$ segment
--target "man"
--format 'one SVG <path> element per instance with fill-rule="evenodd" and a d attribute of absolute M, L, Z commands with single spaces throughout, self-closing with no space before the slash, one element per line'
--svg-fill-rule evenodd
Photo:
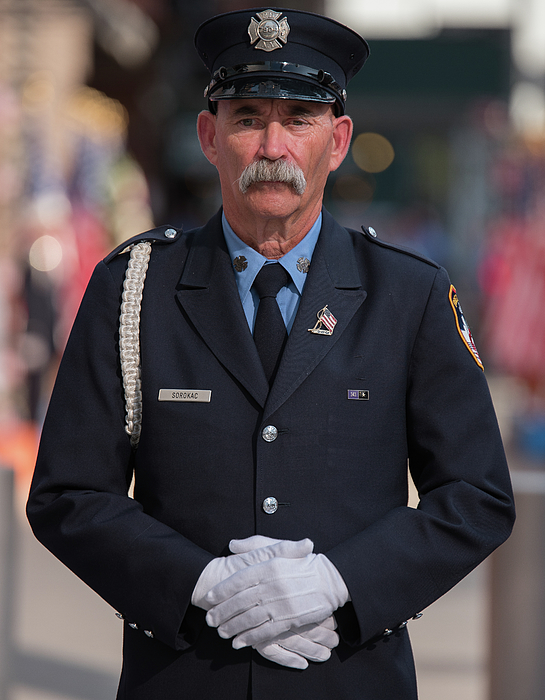
<path fill-rule="evenodd" d="M 446 272 L 432 262 L 379 241 L 372 230 L 346 231 L 321 206 L 327 174 L 339 166 L 349 147 L 353 124 L 344 113 L 347 81 L 365 62 L 369 47 L 359 35 L 328 18 L 297 11 L 262 8 L 220 15 L 200 26 L 196 46 L 213 76 L 207 91 L 210 110 L 199 114 L 198 131 L 203 153 L 219 170 L 224 209 L 201 229 L 187 232 L 161 227 L 131 240 L 132 253 L 118 249 L 97 266 L 70 337 L 48 413 L 27 511 L 38 538 L 109 603 L 125 619 L 124 662 L 118 697 L 133 700 L 178 698 L 407 700 L 417 697 L 407 622 L 459 581 L 509 535 L 514 515 L 508 472 L 482 367 Z M 420 495 L 419 509 L 407 508 L 407 460 Z M 126 401 L 132 444 L 124 430 Z M 126 495 L 134 472 L 134 500 Z"/>

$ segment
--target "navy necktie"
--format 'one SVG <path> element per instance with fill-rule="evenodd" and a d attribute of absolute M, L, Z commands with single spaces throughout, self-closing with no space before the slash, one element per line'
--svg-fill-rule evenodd
<path fill-rule="evenodd" d="M 263 265 L 252 285 L 260 299 L 255 322 L 253 336 L 267 379 L 271 384 L 277 369 L 282 351 L 287 338 L 287 331 L 279 308 L 276 300 L 276 296 L 282 287 L 287 285 L 290 280 L 290 274 L 278 263 Z"/>

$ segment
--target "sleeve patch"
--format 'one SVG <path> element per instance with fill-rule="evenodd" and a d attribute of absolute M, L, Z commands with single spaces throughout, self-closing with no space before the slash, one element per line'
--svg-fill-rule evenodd
<path fill-rule="evenodd" d="M 451 284 L 449 292 L 449 302 L 454 313 L 457 329 L 465 345 L 470 352 L 479 367 L 484 371 L 484 367 L 478 352 L 469 327 L 465 319 L 457 294 L 455 287 Z"/>

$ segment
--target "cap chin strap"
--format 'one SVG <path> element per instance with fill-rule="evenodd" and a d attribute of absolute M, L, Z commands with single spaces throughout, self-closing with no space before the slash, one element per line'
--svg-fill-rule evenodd
<path fill-rule="evenodd" d="M 140 362 L 140 326 L 141 304 L 145 279 L 152 247 L 150 242 L 143 241 L 132 247 L 124 281 L 120 317 L 119 335 L 120 359 L 125 399 L 126 415 L 126 431 L 130 437 L 131 447 L 137 449 L 141 433 L 142 413 L 141 369 Z"/>

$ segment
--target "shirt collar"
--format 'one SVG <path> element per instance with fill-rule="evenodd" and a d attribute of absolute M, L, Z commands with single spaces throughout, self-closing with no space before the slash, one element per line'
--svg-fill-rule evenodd
<path fill-rule="evenodd" d="M 242 242 L 232 229 L 223 212 L 222 214 L 222 223 L 224 235 L 231 260 L 235 269 L 235 277 L 240 296 L 243 301 L 250 290 L 255 279 L 262 266 L 267 262 L 267 258 L 263 256 L 254 249 Z M 308 265 L 303 264 L 306 259 L 310 263 L 322 225 L 322 214 L 321 211 L 316 221 L 309 231 L 297 245 L 277 261 L 288 271 L 299 293 L 301 295 L 307 275 Z M 239 258 L 238 263 L 233 262 Z"/>

